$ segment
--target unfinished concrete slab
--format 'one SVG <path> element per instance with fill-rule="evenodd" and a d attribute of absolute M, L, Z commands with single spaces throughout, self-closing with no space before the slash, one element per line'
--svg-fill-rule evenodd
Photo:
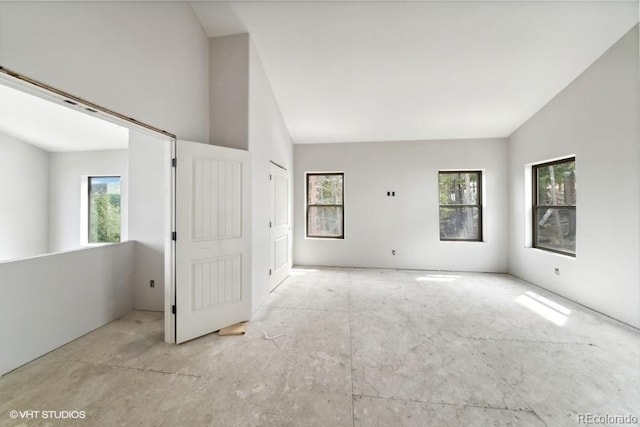
<path fill-rule="evenodd" d="M 96 330 L 0 378 L 0 425 L 63 425 L 47 419 L 12 419 L 9 411 L 66 410 L 85 411 L 86 419 L 64 421 L 64 425 L 235 426 L 400 426 L 449 425 L 576 426 L 579 413 L 640 416 L 640 331 L 505 274 L 299 267 L 269 297 L 247 325 L 246 335 L 220 337 L 215 333 L 177 346 L 163 343 L 163 314 L 137 311 Z"/>

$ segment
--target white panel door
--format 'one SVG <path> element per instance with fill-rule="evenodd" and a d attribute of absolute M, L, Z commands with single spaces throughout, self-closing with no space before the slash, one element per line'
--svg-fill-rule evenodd
<path fill-rule="evenodd" d="M 212 332 L 241 321 L 249 320 L 251 315 L 251 296 L 249 255 L 250 251 L 249 220 L 249 172 L 248 153 L 244 151 L 184 141 L 177 142 L 176 193 L 176 342 L 180 343 Z"/>
<path fill-rule="evenodd" d="M 289 172 L 273 164 L 270 164 L 270 211 L 271 209 L 270 230 L 270 291 L 278 285 L 289 275 L 291 268 L 291 253 L 290 249 L 291 241 L 290 208 L 289 181 Z"/>

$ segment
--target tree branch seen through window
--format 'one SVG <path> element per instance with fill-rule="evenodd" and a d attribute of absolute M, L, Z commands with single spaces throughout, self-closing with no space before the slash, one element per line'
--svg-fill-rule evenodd
<path fill-rule="evenodd" d="M 308 173 L 306 177 L 307 179 L 307 222 L 306 233 L 307 237 L 333 238 L 344 239 L 344 200 L 343 196 L 344 184 L 344 173 Z"/>
<path fill-rule="evenodd" d="M 120 242 L 121 232 L 121 188 L 120 177 L 88 177 L 89 205 L 89 230 L 88 243 L 115 243 Z"/>
<path fill-rule="evenodd" d="M 571 256 L 575 256 L 576 250 L 576 194 L 575 157 L 536 165 L 532 167 L 533 175 L 533 247 L 560 253 Z"/>
<path fill-rule="evenodd" d="M 439 210 L 440 240 L 467 241 L 482 241 L 482 183 L 480 171 L 440 171 L 439 176 Z"/>

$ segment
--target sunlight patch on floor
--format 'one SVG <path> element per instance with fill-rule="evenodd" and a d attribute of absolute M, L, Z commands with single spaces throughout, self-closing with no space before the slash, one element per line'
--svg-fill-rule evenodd
<path fill-rule="evenodd" d="M 416 278 L 416 281 L 423 282 L 451 282 L 459 279 L 464 277 L 460 275 L 440 274 L 430 274 Z"/>
<path fill-rule="evenodd" d="M 564 326 L 568 320 L 568 316 L 571 314 L 571 310 L 547 298 L 541 296 L 532 291 L 528 291 L 521 295 L 514 301 L 529 309 L 544 318 L 559 326 Z"/>

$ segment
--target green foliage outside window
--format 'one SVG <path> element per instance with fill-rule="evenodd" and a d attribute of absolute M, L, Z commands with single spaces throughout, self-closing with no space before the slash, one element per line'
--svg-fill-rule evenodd
<path fill-rule="evenodd" d="M 533 247 L 575 256 L 576 250 L 576 180 L 575 157 L 563 160 L 546 163 L 533 166 L 533 192 L 534 196 L 533 209 Z"/>
<path fill-rule="evenodd" d="M 439 176 L 439 214 L 440 240 L 482 241 L 481 175 L 481 171 L 440 171 Z"/>
<path fill-rule="evenodd" d="M 89 243 L 116 243 L 120 242 L 121 232 L 121 208 L 120 177 L 91 177 L 89 180 Z"/>
<path fill-rule="evenodd" d="M 344 232 L 343 228 L 344 224 L 344 175 L 341 173 L 332 173 L 324 174 L 312 173 L 307 175 L 307 237 L 336 238 L 344 238 Z"/>

